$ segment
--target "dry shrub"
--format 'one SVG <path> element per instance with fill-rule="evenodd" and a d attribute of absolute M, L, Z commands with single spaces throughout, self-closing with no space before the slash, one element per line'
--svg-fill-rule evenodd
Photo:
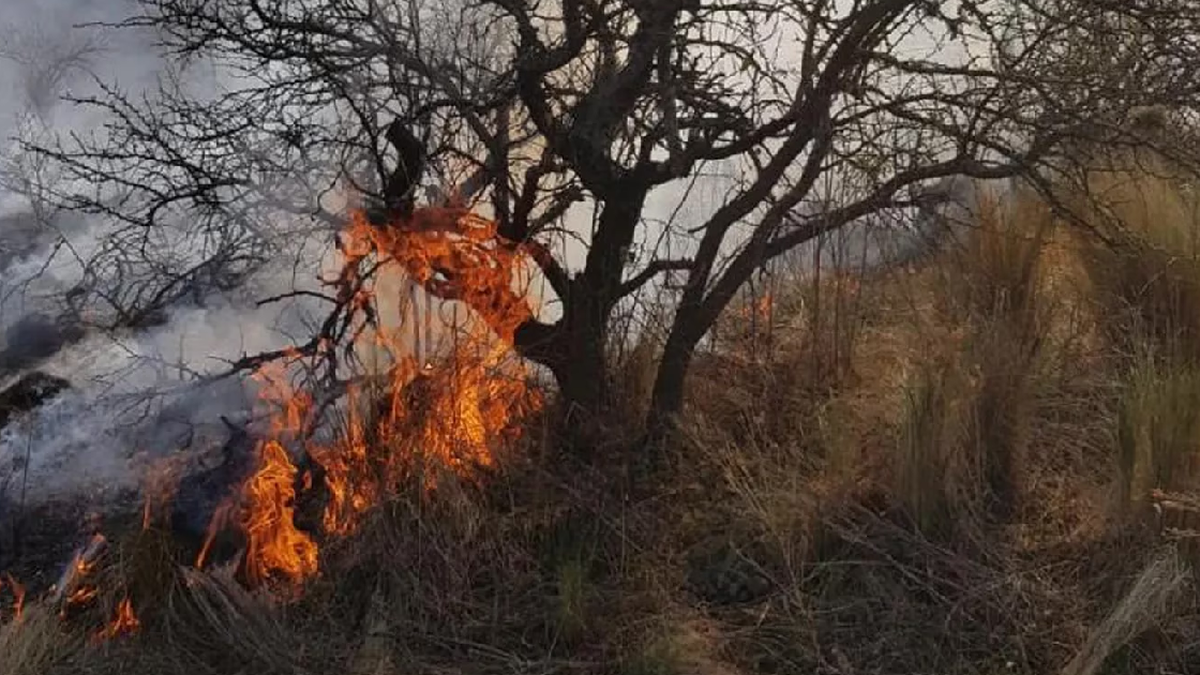
<path fill-rule="evenodd" d="M 644 629 L 640 638 L 631 645 L 632 652 L 622 657 L 618 672 L 622 675 L 738 675 L 741 671 L 727 661 L 725 654 L 727 639 L 718 623 L 682 609 L 678 609 L 667 613 Z"/>
<path fill-rule="evenodd" d="M 1045 320 L 1043 303 L 1040 296 L 1042 252 L 1054 226 L 1053 218 L 1047 206 L 1031 196 L 1016 192 L 1003 201 L 986 193 L 980 197 L 976 208 L 977 222 L 960 250 L 943 260 L 943 278 L 947 286 L 942 295 L 950 304 L 948 309 L 951 316 L 961 322 L 986 319 L 1009 325 L 1020 335 L 1033 335 Z"/>
<path fill-rule="evenodd" d="M 1062 671 L 1062 675 L 1094 675 L 1116 651 L 1147 631 L 1153 629 L 1179 613 L 1180 601 L 1192 577 L 1191 569 L 1181 560 L 1174 547 L 1168 547 L 1152 557 L 1137 577 L 1136 581 L 1111 611 L 1091 632 L 1085 643 Z"/>
<path fill-rule="evenodd" d="M 946 537 L 952 533 L 961 515 L 974 510 L 974 498 L 980 489 L 972 483 L 975 477 L 972 464 L 964 462 L 965 427 L 961 409 L 963 382 L 955 365 L 918 369 L 916 378 L 907 391 L 907 403 L 900 425 L 895 463 L 893 495 L 905 508 L 922 531 Z"/>
<path fill-rule="evenodd" d="M 544 473 L 545 467 L 528 466 L 493 476 L 486 487 L 444 476 L 434 491 L 405 490 L 373 511 L 354 537 L 326 548 L 325 589 L 316 588 L 306 601 L 331 613 L 330 623 L 376 624 L 375 637 L 358 650 L 372 655 L 355 659 L 380 662 L 383 653 L 390 663 L 430 670 L 453 668 L 469 653 L 476 672 L 507 672 L 515 663 L 555 662 L 588 648 L 613 659 L 611 639 L 621 627 L 613 618 L 634 616 L 636 610 L 613 608 L 613 598 L 597 592 L 603 577 L 611 588 L 625 582 L 613 576 L 611 524 L 606 522 L 607 505 L 591 502 L 592 496 L 562 490 L 567 481 Z M 602 494 L 614 486 L 597 481 L 591 486 Z M 352 632 L 347 637 L 358 642 L 362 636 Z M 363 608 L 376 606 L 363 617 Z"/>
<path fill-rule="evenodd" d="M 1128 373 L 1117 416 L 1119 469 L 1122 477 L 1121 487 L 1127 503 L 1144 504 L 1153 488 L 1177 491 L 1196 490 L 1200 455 L 1200 364 L 1156 359 L 1152 353 L 1144 353 L 1136 357 Z"/>
<path fill-rule="evenodd" d="M 793 270 L 779 276 L 770 291 L 747 296 L 731 304 L 717 325 L 713 343 L 697 355 L 689 375 L 689 407 L 712 422 L 736 432 L 736 440 L 770 444 L 794 443 L 818 455 L 824 452 L 820 430 L 824 408 L 858 380 L 856 352 L 868 345 L 865 337 L 878 318 L 878 309 L 866 297 L 875 291 L 850 274 L 823 272 L 816 274 Z"/>
<path fill-rule="evenodd" d="M 288 608 L 266 590 L 248 591 L 235 577 L 237 561 L 200 571 L 182 564 L 170 533 L 152 528 L 134 531 L 112 543 L 96 571 L 84 580 L 99 590 L 93 603 L 70 608 L 62 625 L 87 643 L 86 661 L 96 673 L 145 672 L 234 672 L 243 667 L 265 674 L 318 672 L 336 656 L 325 634 L 316 642 L 311 635 L 301 636 L 295 630 L 300 624 L 290 619 Z M 114 619 L 122 602 L 128 602 L 139 625 L 132 631 L 101 639 L 99 635 Z"/>
<path fill-rule="evenodd" d="M 1075 196 L 1076 206 L 1103 236 L 1086 239 L 1084 262 L 1102 314 L 1101 325 L 1120 360 L 1122 387 L 1114 417 L 1121 496 L 1125 504 L 1143 505 L 1152 487 L 1178 490 L 1195 489 L 1197 452 L 1200 448 L 1200 252 L 1200 196 L 1194 189 L 1195 177 L 1178 171 L 1161 159 L 1147 156 L 1118 158 L 1088 174 L 1085 192 Z"/>
<path fill-rule="evenodd" d="M 725 490 L 719 492 L 726 515 L 719 537 L 731 539 L 735 555 L 720 560 L 728 576 L 761 574 L 770 582 L 767 595 L 745 599 L 705 596 L 708 611 L 721 627 L 721 657 L 746 672 L 1046 672 L 1069 656 L 1056 644 L 1071 628 L 1056 626 L 1063 613 L 1043 616 L 1051 607 L 1057 610 L 1056 590 L 1032 574 L 1014 573 L 1004 562 L 968 553 L 925 536 L 867 485 L 831 483 L 809 457 L 782 447 L 751 447 L 729 442 L 697 449 L 724 470 Z M 710 440 L 720 432 L 709 428 L 703 432 Z"/>
<path fill-rule="evenodd" d="M 203 572 L 181 570 L 185 582 L 169 607 L 174 610 L 168 618 L 170 628 L 166 633 L 174 638 L 176 650 L 201 656 L 204 663 L 214 669 L 252 666 L 260 673 L 291 673 L 320 672 L 321 661 L 314 657 L 330 657 L 327 638 L 323 637 L 317 644 L 313 644 L 311 635 L 301 636 L 286 622 L 286 614 L 268 596 L 249 592 L 235 580 L 233 566 Z"/>
<path fill-rule="evenodd" d="M 1133 354 L 1149 342 L 1156 353 L 1175 359 L 1194 361 L 1200 359 L 1200 195 L 1181 177 L 1151 170 L 1155 167 L 1122 167 L 1089 175 L 1089 193 L 1078 198 L 1090 222 L 1104 237 L 1090 239 L 1085 264 L 1104 314 L 1105 326 L 1112 342 L 1125 354 Z"/>
<path fill-rule="evenodd" d="M 927 335 L 925 355 L 918 358 L 906 388 L 906 405 L 900 417 L 895 473 L 895 493 L 925 533 L 942 538 L 985 516 L 1003 521 L 1013 516 L 1019 504 L 1032 426 L 1036 420 L 1038 392 L 1046 373 L 1043 358 L 1052 306 L 1042 289 L 1041 252 L 1054 222 L 1047 209 L 1033 199 L 1014 195 L 1006 206 L 986 197 L 979 202 L 977 226 L 961 249 L 946 257 L 935 271 L 938 315 L 946 339 L 936 340 Z"/>

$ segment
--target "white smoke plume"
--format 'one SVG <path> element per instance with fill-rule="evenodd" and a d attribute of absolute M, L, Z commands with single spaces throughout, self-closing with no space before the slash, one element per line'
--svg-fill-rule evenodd
<path fill-rule="evenodd" d="M 93 494 L 96 498 L 137 485 L 146 459 L 189 447 L 194 450 L 221 443 L 228 433 L 221 416 L 236 420 L 246 417 L 250 398 L 241 379 L 231 378 L 200 389 L 191 384 L 199 377 L 222 371 L 237 357 L 279 348 L 310 337 L 314 318 L 328 307 L 315 300 L 296 299 L 258 307 L 256 299 L 306 286 L 315 289 L 325 249 L 307 250 L 299 260 L 292 255 L 255 277 L 255 288 L 173 307 L 159 326 L 115 334 L 93 332 L 57 351 L 50 342 L 58 339 L 48 327 L 63 311 L 62 294 L 80 281 L 83 261 L 94 251 L 107 226 L 103 219 L 52 209 L 37 188 L 57 178 L 14 140 L 0 147 L 0 295 L 0 338 L 4 354 L 16 355 L 0 377 L 0 388 L 8 386 L 30 368 L 69 380 L 71 388 L 29 414 L 15 417 L 0 433 L 0 490 L 13 475 L 24 485 L 27 504 L 68 495 Z M 99 3 L 76 0 L 50 0 L 45 2 L 0 4 L 0 25 L 6 34 L 0 54 L 0 90 L 17 93 L 0 101 L 0 134 L 5 140 L 51 134 L 90 133 L 104 121 L 93 112 L 61 102 L 62 95 L 88 95 L 99 81 L 118 84 L 129 92 L 152 86 L 165 64 L 150 48 L 150 36 L 81 25 L 122 20 L 137 8 L 127 0 Z M 58 351 L 45 360 L 26 364 L 28 353 Z"/>

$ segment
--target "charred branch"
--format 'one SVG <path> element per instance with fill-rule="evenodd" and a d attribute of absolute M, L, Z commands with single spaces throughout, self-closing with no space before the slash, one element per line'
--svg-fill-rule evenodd
<path fill-rule="evenodd" d="M 417 138 L 402 120 L 394 120 L 387 129 L 387 138 L 397 151 L 397 162 L 384 187 L 384 201 L 386 209 L 401 218 L 409 218 L 412 214 L 416 188 L 420 182 L 425 170 L 426 154 L 424 143 Z"/>

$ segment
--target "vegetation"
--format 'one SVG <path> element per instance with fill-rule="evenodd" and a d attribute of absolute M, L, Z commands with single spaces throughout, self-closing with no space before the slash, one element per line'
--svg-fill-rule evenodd
<path fill-rule="evenodd" d="M 131 527 L 105 559 L 98 602 L 65 619 L 33 599 L 0 633 L 0 670 L 6 673 L 284 673 L 521 672 L 602 673 L 1186 673 L 1200 662 L 1200 605 L 1195 603 L 1191 528 L 1200 444 L 1200 376 L 1187 332 L 1200 311 L 1191 243 L 1198 211 L 1167 206 L 1191 198 L 1186 181 L 1131 170 L 1120 194 L 1153 197 L 1111 204 L 1109 229 L 1133 244 L 1119 250 L 1059 218 L 1036 197 L 1022 192 L 980 198 L 978 224 L 964 242 L 911 269 L 867 276 L 782 269 L 769 289 L 769 304 L 754 296 L 731 306 L 717 326 L 717 339 L 697 356 L 682 433 L 659 484 L 649 490 L 629 481 L 629 414 L 605 419 L 610 446 L 590 460 L 550 453 L 554 438 L 529 432 L 484 481 L 446 479 L 428 491 L 423 481 L 379 501 L 353 536 L 322 543 L 322 572 L 293 603 L 246 589 L 220 568 L 200 572 L 175 566 L 168 533 Z M 648 405 L 655 335 L 647 331 L 615 357 L 623 407 L 635 412 Z M 100 642 L 94 637 L 128 597 L 137 613 L 137 631 Z"/>
<path fill-rule="evenodd" d="M 1200 671 L 1194 515 L 1200 513 L 1200 198 L 1188 115 L 1200 107 L 1195 1 L 925 3 L 916 1 L 722 3 L 563 0 L 552 17 L 525 0 L 485 0 L 456 15 L 418 3 L 142 0 L 144 12 L 123 26 L 149 29 L 181 60 L 153 97 L 106 88 L 76 101 L 99 109 L 111 121 L 94 137 L 45 138 L 27 142 L 30 158 L 55 166 L 64 180 L 42 187 L 45 205 L 96 214 L 106 225 L 68 299 L 104 328 L 146 328 L 185 298 L 241 287 L 305 239 L 303 219 L 335 233 L 343 264 L 328 296 L 297 288 L 333 307 L 307 343 L 244 358 L 232 370 L 254 371 L 283 410 L 271 417 L 270 438 L 241 440 L 254 445 L 257 467 L 215 508 L 211 537 L 183 543 L 148 491 L 145 518 L 108 528 L 111 543 L 96 568 L 77 563 L 84 585 L 26 598 L 17 578 L 1 584 L 0 673 L 1064 673 L 1065 675 Z M 801 263 L 800 247 L 856 223 L 891 224 L 917 211 L 929 216 L 937 197 L 924 190 L 944 178 L 1014 179 L 1010 192 L 983 193 L 958 244 L 868 273 Z M 474 323 L 451 368 L 400 358 L 366 365 L 401 342 L 370 311 L 396 303 L 372 276 L 392 271 L 471 311 Z M 673 220 L 661 240 L 686 239 L 685 255 L 651 243 L 650 198 L 695 179 L 703 168 L 733 164 L 735 178 L 691 227 Z M 371 220 L 380 205 L 330 207 L 325 192 L 407 194 L 409 163 L 487 196 L 491 214 L 473 216 L 453 196 Z M 514 289 L 515 260 L 526 255 L 552 291 L 561 315 L 546 318 Z M 560 225 L 582 203 L 594 218 L 581 261 L 555 252 Z M 238 77 L 246 88 L 197 94 L 183 75 L 197 61 Z M 912 34 L 931 26 L 968 56 L 912 55 Z M 282 357 L 305 357 L 314 375 L 303 387 L 269 378 Z M 334 438 L 310 442 L 307 424 L 332 409 Z M 523 377 L 525 361 L 542 366 L 555 388 L 532 391 Z M 800 60 L 786 65 L 773 52 L 793 37 Z M 412 151 L 394 161 L 379 137 Z M 452 158 L 477 172 L 454 176 Z"/>
<path fill-rule="evenodd" d="M 1150 142 L 1125 123 L 1140 105 L 1192 111 L 1199 102 L 1195 0 L 1096 3 L 1085 0 L 932 3 L 921 0 L 734 3 L 695 1 L 569 0 L 548 4 L 519 0 L 458 4 L 354 1 L 245 3 L 241 0 L 141 0 L 141 12 L 120 25 L 151 32 L 180 64 L 150 97 L 111 87 L 72 99 L 109 119 L 102 133 L 31 142 L 36 155 L 52 160 L 66 179 L 56 201 L 113 220 L 74 298 L 114 326 L 138 325 L 197 286 L 238 287 L 274 258 L 287 255 L 305 228 L 344 226 L 346 215 L 324 198 L 330 188 L 408 203 L 386 192 L 412 188 L 426 167 L 440 188 L 468 184 L 490 209 L 500 246 L 524 250 L 536 264 L 561 315 L 524 317 L 510 337 L 519 354 L 552 372 L 583 452 L 597 441 L 591 421 L 612 403 L 608 358 L 613 320 L 670 272 L 683 281 L 662 303 L 670 325 L 660 349 L 644 426 L 659 440 L 680 412 L 695 351 L 727 306 L 755 274 L 796 247 L 864 218 L 892 218 L 926 201 L 921 189 L 937 179 L 1023 177 L 1042 191 L 1073 176 L 1062 160 L 1081 146 L 1127 147 Z M 330 318 L 300 351 L 325 357 L 332 379 L 343 365 L 335 352 L 355 288 L 334 291 Z M 491 297 L 463 290 L 455 269 L 419 279 L 426 291 L 488 313 Z M 647 208 L 654 200 L 675 198 L 683 206 L 703 191 L 715 199 L 691 219 L 652 224 Z M 223 77 L 220 95 L 188 86 L 187 71 L 198 63 Z M 563 217 L 587 250 L 575 260 L 564 254 Z M 1159 152 L 1196 157 L 1177 144 L 1158 143 Z M 249 369 L 262 363 L 251 356 L 236 365 Z M 724 182 L 701 177 L 715 171 L 729 175 Z"/>

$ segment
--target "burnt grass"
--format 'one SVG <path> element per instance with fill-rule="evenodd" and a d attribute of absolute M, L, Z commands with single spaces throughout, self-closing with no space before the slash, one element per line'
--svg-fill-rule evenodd
<path fill-rule="evenodd" d="M 102 500 L 78 496 L 59 498 L 25 506 L 10 497 L 0 501 L 0 568 L 22 583 L 32 598 L 49 590 L 77 548 L 83 546 L 94 533 L 129 531 L 140 524 L 140 495 L 133 489 L 114 495 L 108 495 Z"/>
<path fill-rule="evenodd" d="M 1200 434 L 1188 411 L 1145 392 L 1188 391 L 1187 363 L 1145 365 L 1128 359 L 1129 329 L 1115 312 L 1097 311 L 1098 291 L 1086 282 L 1088 259 L 1057 234 L 1020 251 L 970 247 L 965 258 L 939 257 L 910 273 L 860 280 L 795 276 L 775 288 L 768 332 L 739 319 L 755 299 L 730 308 L 711 349 L 697 356 L 689 383 L 688 410 L 664 460 L 648 475 L 633 420 L 644 416 L 654 342 L 633 343 L 612 359 L 618 404 L 595 423 L 588 447 L 560 442 L 554 404 L 522 423 L 524 432 L 490 469 L 467 478 L 442 475 L 432 491 L 422 475 L 394 487 L 346 538 L 320 536 L 320 573 L 298 589 L 278 579 L 248 591 L 232 551 L 226 564 L 192 570 L 196 526 L 162 521 L 143 531 L 136 500 L 101 525 L 112 543 L 91 579 L 99 595 L 66 615 L 37 599 L 88 531 L 87 504 L 63 502 L 21 511 L 21 546 L 0 548 L 1 564 L 31 588 L 24 619 L 0 627 L 0 673 L 7 675 L 222 675 L 518 673 L 928 675 L 1200 673 L 1200 610 L 1194 581 L 1200 512 L 1195 472 L 1138 439 L 1164 438 L 1194 454 Z M 92 640 L 127 598 L 141 623 L 130 636 Z M 320 503 L 300 503 L 298 520 L 313 524 Z M 1019 309 L 995 300 L 1015 296 L 1030 304 Z M 213 485 L 230 482 L 217 467 Z"/>

